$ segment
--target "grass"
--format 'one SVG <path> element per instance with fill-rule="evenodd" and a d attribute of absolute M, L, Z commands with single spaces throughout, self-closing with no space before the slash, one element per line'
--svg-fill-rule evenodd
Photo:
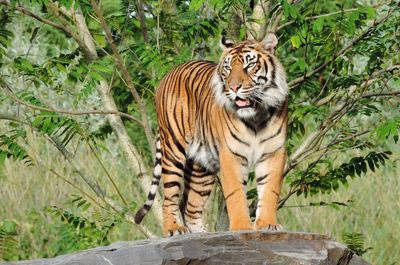
<path fill-rule="evenodd" d="M 328 195 L 320 195 L 314 196 L 309 199 L 302 197 L 293 197 L 287 202 L 286 206 L 306 205 L 311 201 L 316 202 L 323 201 L 327 202 L 336 201 L 344 201 L 353 200 L 351 206 L 345 207 L 341 207 L 337 210 L 329 206 L 317 207 L 285 207 L 280 211 L 279 218 L 280 222 L 289 230 L 296 231 L 305 231 L 326 234 L 340 242 L 343 242 L 343 233 L 362 233 L 365 239 L 364 244 L 364 248 L 372 247 L 363 257 L 373 264 L 382 265 L 396 264 L 400 259 L 400 243 L 398 236 L 400 233 L 400 180 L 398 177 L 400 174 L 400 161 L 395 162 L 389 162 L 387 166 L 369 174 L 361 178 L 356 178 L 350 181 L 348 189 L 343 187 L 337 192 L 334 192 Z"/>
<path fill-rule="evenodd" d="M 363 257 L 373 264 L 383 265 L 394 264 L 400 259 L 398 234 L 400 234 L 400 181 L 398 177 L 400 173 L 400 161 L 390 161 L 387 166 L 370 173 L 366 176 L 351 180 L 348 188 L 342 187 L 336 192 L 326 195 L 319 195 L 308 198 L 293 196 L 279 214 L 280 223 L 284 224 L 285 228 L 292 231 L 303 231 L 326 234 L 343 243 L 343 233 L 362 233 L 365 239 L 364 248 L 372 247 Z M 51 256 L 63 253 L 65 227 L 59 218 L 53 217 L 43 209 L 48 206 L 56 206 L 73 211 L 75 210 L 67 201 L 71 200 L 73 194 L 79 194 L 75 189 L 59 179 L 46 168 L 34 166 L 27 166 L 22 162 L 7 160 L 0 169 L 0 222 L 7 220 L 12 220 L 17 223 L 18 229 L 17 238 L 18 254 L 11 259 L 27 259 Z M 131 175 L 118 147 L 113 139 L 107 139 L 103 144 L 109 148 L 109 152 L 102 152 L 104 163 L 124 195 L 130 202 L 143 201 L 143 196 L 137 189 L 137 179 Z M 63 158 L 52 146 L 43 141 L 41 137 L 30 135 L 29 143 L 34 143 L 33 149 L 40 150 L 41 157 L 60 173 L 81 186 L 85 187 Z M 75 159 L 106 189 L 107 193 L 117 200 L 114 191 L 94 157 L 85 146 L 76 146 Z M 109 241 L 133 240 L 143 238 L 137 230 L 131 224 L 123 222 L 115 226 L 109 237 Z M 297 207 L 301 205 L 307 205 L 310 201 L 315 202 L 347 201 L 352 200 L 351 206 L 335 209 L 329 206 L 311 207 Z M 89 219 L 93 219 L 98 210 L 93 206 L 88 210 L 84 212 L 75 211 Z M 156 227 L 152 218 L 146 218 L 145 223 L 151 227 Z M 105 214 L 103 218 L 111 218 L 112 214 Z M 399 154 L 394 154 L 393 158 L 398 159 Z"/>

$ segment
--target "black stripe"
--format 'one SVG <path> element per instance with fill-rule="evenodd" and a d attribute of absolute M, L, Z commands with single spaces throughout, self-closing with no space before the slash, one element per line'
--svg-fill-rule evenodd
<path fill-rule="evenodd" d="M 154 199 L 156 195 L 156 193 L 149 193 L 148 198 L 148 200 L 154 200 Z"/>
<path fill-rule="evenodd" d="M 192 215 L 198 214 L 202 214 L 204 212 L 200 210 L 196 211 L 193 211 L 186 209 L 186 213 L 188 213 Z"/>
<path fill-rule="evenodd" d="M 259 143 L 264 143 L 264 142 L 269 140 L 277 136 L 281 133 L 282 129 L 282 128 L 284 121 L 283 121 L 281 125 L 277 131 L 278 132 L 276 132 L 272 135 L 271 136 L 266 138 L 260 141 L 262 142 Z"/>
<path fill-rule="evenodd" d="M 274 62 L 274 61 L 270 55 L 268 58 L 269 63 L 272 65 L 272 69 L 271 76 L 272 81 L 274 81 L 276 77 L 276 66 Z"/>
<path fill-rule="evenodd" d="M 153 179 L 151 183 L 152 187 L 154 185 L 158 186 L 160 181 L 160 180 L 159 176 L 153 176 Z"/>
<path fill-rule="evenodd" d="M 232 137 L 237 141 L 247 146 L 250 146 L 249 143 L 246 142 L 238 138 L 232 131 L 229 127 L 228 125 L 228 129 Z"/>
<path fill-rule="evenodd" d="M 266 174 L 260 177 L 256 178 L 257 183 L 263 180 L 268 177 L 269 173 Z"/>
<path fill-rule="evenodd" d="M 238 189 L 237 189 L 233 191 L 225 197 L 225 201 L 226 201 L 233 195 L 240 190 Z"/>
<path fill-rule="evenodd" d="M 170 181 L 172 182 L 168 182 L 164 183 L 164 188 L 171 188 L 177 186 L 178 186 L 179 190 L 181 188 L 181 184 L 179 182 L 175 181 Z"/>
<path fill-rule="evenodd" d="M 234 155 L 240 158 L 246 162 L 247 163 L 248 163 L 248 159 L 244 156 L 235 152 L 232 150 L 231 149 L 226 141 L 226 144 L 230 152 Z"/>
<path fill-rule="evenodd" d="M 257 161 L 256 164 L 258 164 L 264 161 L 267 157 L 271 155 L 283 147 L 286 144 L 284 144 L 280 146 L 274 150 L 275 151 L 263 153 Z"/>
<path fill-rule="evenodd" d="M 171 127 L 169 126 L 168 125 L 168 130 L 171 136 L 176 147 L 177 147 L 180 152 L 180 153 L 185 154 L 185 150 L 183 146 L 181 144 L 176 137 L 176 136 Z M 168 144 L 168 141 L 167 142 Z"/>
<path fill-rule="evenodd" d="M 163 168 L 162 170 L 162 174 L 171 175 L 176 175 L 182 178 L 183 177 L 181 173 L 166 169 Z"/>

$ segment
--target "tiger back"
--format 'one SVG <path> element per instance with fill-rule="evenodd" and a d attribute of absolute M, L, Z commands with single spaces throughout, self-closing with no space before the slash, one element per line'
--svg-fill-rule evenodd
<path fill-rule="evenodd" d="M 226 202 L 231 230 L 268 229 L 279 229 L 276 215 L 286 156 L 285 146 L 287 127 L 287 83 L 282 65 L 274 54 L 277 41 L 275 34 L 269 33 L 263 41 L 259 42 L 252 40 L 235 43 L 223 39 L 223 53 L 218 64 L 205 61 L 190 61 L 175 68 L 162 79 L 156 92 L 156 106 L 159 130 L 157 141 L 156 156 L 152 185 L 146 202 L 135 216 L 136 223 L 140 223 L 144 216 L 150 209 L 161 178 L 164 189 L 163 212 L 163 234 L 169 236 L 190 232 L 199 232 L 204 231 L 202 215 L 206 202 L 218 175 Z M 250 219 L 246 196 L 247 177 L 250 170 L 254 170 L 256 175 L 258 198 L 256 217 L 254 225 Z"/>

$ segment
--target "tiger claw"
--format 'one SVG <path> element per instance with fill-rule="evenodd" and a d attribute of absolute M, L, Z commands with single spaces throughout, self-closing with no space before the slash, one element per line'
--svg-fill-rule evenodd
<path fill-rule="evenodd" d="M 268 224 L 267 226 L 260 228 L 259 229 L 259 230 L 270 231 L 283 231 L 284 229 L 282 225 L 278 224 Z"/>
<path fill-rule="evenodd" d="M 190 233 L 190 230 L 185 226 L 178 226 L 167 230 L 168 232 L 167 231 L 167 236 L 170 237 L 178 235 L 182 235 Z"/>

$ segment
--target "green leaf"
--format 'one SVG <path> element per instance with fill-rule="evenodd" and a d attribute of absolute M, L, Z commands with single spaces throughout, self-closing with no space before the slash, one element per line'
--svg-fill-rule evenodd
<path fill-rule="evenodd" d="M 324 17 L 320 17 L 314 21 L 313 26 L 313 32 L 316 33 L 320 33 L 322 30 L 323 29 L 325 20 Z"/>
<path fill-rule="evenodd" d="M 104 79 L 101 75 L 94 71 L 91 71 L 89 74 L 92 78 L 98 81 L 104 80 Z"/>
<path fill-rule="evenodd" d="M 12 235 L 16 235 L 17 233 L 17 228 L 18 226 L 16 222 L 11 220 L 5 220 L 2 225 L 2 230 L 3 230 L 8 234 Z"/>
<path fill-rule="evenodd" d="M 291 43 L 294 48 L 299 48 L 301 44 L 301 40 L 299 36 L 297 35 L 295 35 L 291 37 Z"/>
<path fill-rule="evenodd" d="M 189 10 L 193 11 L 197 11 L 201 8 L 205 1 L 206 0 L 191 0 L 189 6 Z"/>

